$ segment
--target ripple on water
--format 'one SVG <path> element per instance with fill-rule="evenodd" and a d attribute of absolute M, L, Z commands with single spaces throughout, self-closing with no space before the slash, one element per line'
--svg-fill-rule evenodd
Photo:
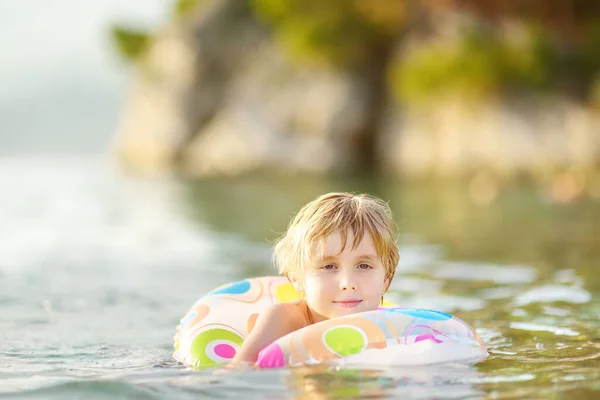
<path fill-rule="evenodd" d="M 582 288 L 573 286 L 551 285 L 545 285 L 547 286 L 535 287 L 527 291 L 516 297 L 515 304 L 520 306 L 535 303 L 545 303 L 562 301 L 563 302 L 580 304 L 589 302 L 592 296 L 589 292 Z"/>
<path fill-rule="evenodd" d="M 478 383 L 497 383 L 518 382 L 529 381 L 535 379 L 535 375 L 528 373 L 513 375 L 486 376 L 479 379 Z"/>
<path fill-rule="evenodd" d="M 436 278 L 461 280 L 466 281 L 492 281 L 499 284 L 506 284 L 529 283 L 534 281 L 537 275 L 537 271 L 534 267 L 519 265 L 499 265 L 470 262 L 448 262 L 442 264 L 435 273 Z"/>
<path fill-rule="evenodd" d="M 474 311 L 483 309 L 486 305 L 486 301 L 478 298 L 439 294 L 432 294 L 425 296 L 416 296 L 412 298 L 403 300 L 402 305 L 404 307 L 422 308 L 449 312 L 466 311 Z"/>
<path fill-rule="evenodd" d="M 569 328 L 538 324 L 525 322 L 511 322 L 509 325 L 510 328 L 528 331 L 541 331 L 553 333 L 556 335 L 565 336 L 579 336 L 580 332 Z"/>
<path fill-rule="evenodd" d="M 421 271 L 428 266 L 433 265 L 443 259 L 445 255 L 443 247 L 438 245 L 402 245 L 402 257 L 401 268 L 403 272 L 412 271 Z M 401 243 L 408 243 L 401 241 Z"/>
<path fill-rule="evenodd" d="M 17 397 L 22 398 L 32 399 L 67 398 L 155 398 L 156 393 L 150 388 L 122 381 L 100 380 L 81 381 L 55 382 L 51 385 L 44 384 L 44 380 L 38 380 L 38 387 L 28 390 L 22 390 Z M 35 380 L 33 377 L 29 379 Z"/>
<path fill-rule="evenodd" d="M 523 288 L 520 286 L 499 286 L 495 287 L 492 287 L 480 290 L 479 293 L 479 297 L 489 300 L 507 299 L 515 297 L 518 294 L 522 292 Z"/>

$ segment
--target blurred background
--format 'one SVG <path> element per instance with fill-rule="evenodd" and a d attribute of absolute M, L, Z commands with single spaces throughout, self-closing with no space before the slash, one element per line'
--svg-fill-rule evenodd
<path fill-rule="evenodd" d="M 4 46 L 0 74 L 0 396 L 20 394 L 23 398 L 113 397 L 257 396 L 259 386 L 282 396 L 344 395 L 514 398 L 526 396 L 595 398 L 599 389 L 600 246 L 600 5 L 585 0 L 422 0 L 140 0 L 95 2 L 23 0 L 0 2 L 0 41 Z M 271 274 L 271 245 L 302 205 L 327 191 L 365 191 L 389 201 L 398 225 L 401 260 L 389 297 L 401 305 L 436 309 L 453 313 L 473 325 L 490 347 L 490 359 L 471 368 L 414 371 L 360 370 L 342 374 L 325 370 L 290 377 L 281 372 L 235 376 L 215 382 L 208 373 L 184 371 L 171 360 L 172 337 L 179 319 L 202 293 L 234 279 Z"/>

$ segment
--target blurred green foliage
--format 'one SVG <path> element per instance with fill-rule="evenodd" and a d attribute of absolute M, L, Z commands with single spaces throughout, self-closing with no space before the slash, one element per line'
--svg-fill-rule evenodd
<path fill-rule="evenodd" d="M 148 32 L 124 26 L 117 25 L 113 25 L 111 29 L 111 38 L 118 52 L 125 60 L 132 61 L 137 60 L 147 49 L 150 43 L 151 36 Z"/>
<path fill-rule="evenodd" d="M 522 10 L 511 7 L 493 7 L 491 1 L 478 1 L 471 5 L 472 16 L 483 20 L 493 14 L 497 29 L 470 28 L 464 30 L 462 37 L 456 43 L 439 37 L 397 57 L 383 59 L 388 66 L 390 88 L 402 102 L 426 102 L 445 94 L 477 99 L 481 97 L 514 93 L 534 93 L 554 91 L 577 96 L 581 100 L 588 101 L 598 96 L 596 83 L 600 70 L 600 25 L 593 17 L 593 12 L 567 16 L 565 21 L 549 21 L 543 10 L 554 12 L 553 5 L 537 2 Z M 423 28 L 428 18 L 422 17 L 440 11 L 458 11 L 461 2 L 442 3 L 431 0 L 419 2 L 406 0 L 331 0 L 326 2 L 315 0 L 251 0 L 251 5 L 258 18 L 273 27 L 275 37 L 298 61 L 307 59 L 351 69 L 358 65 L 368 65 L 382 60 L 381 55 L 401 47 L 405 32 Z M 513 20 L 525 33 L 525 37 L 515 38 L 500 29 L 502 19 Z M 580 39 L 576 40 L 564 36 L 559 27 L 562 22 L 576 25 Z M 573 1 L 565 0 L 563 6 L 567 11 Z"/>
<path fill-rule="evenodd" d="M 359 63 L 364 63 L 377 52 L 381 52 L 390 47 L 404 29 L 409 14 L 406 0 L 327 0 L 251 0 L 252 9 L 260 19 L 273 27 L 276 38 L 291 51 L 292 56 L 298 59 L 309 59 L 351 68 Z"/>
<path fill-rule="evenodd" d="M 206 0 L 176 0 L 174 4 L 174 10 L 176 16 L 184 16 L 190 13 L 198 7 L 202 3 Z"/>
<path fill-rule="evenodd" d="M 512 43 L 493 34 L 471 30 L 464 33 L 458 42 L 453 45 L 448 43 L 436 41 L 431 44 L 425 44 L 413 49 L 405 56 L 396 57 L 390 71 L 391 82 L 395 93 L 402 100 L 408 102 L 420 102 L 444 94 L 456 94 L 472 98 L 503 94 L 509 91 L 536 90 L 549 90 L 554 73 L 553 68 L 556 55 L 547 37 L 539 30 L 532 29 L 526 43 Z"/>
<path fill-rule="evenodd" d="M 577 81 L 570 83 L 581 87 L 586 93 L 586 97 L 594 98 L 594 90 L 597 90 L 598 79 L 600 79 L 600 17 L 587 22 L 582 28 L 582 40 L 575 46 L 571 46 L 566 53 L 561 57 L 557 57 L 560 63 L 558 68 L 561 75 L 566 75 Z"/>
<path fill-rule="evenodd" d="M 110 29 L 111 39 L 119 55 L 126 61 L 131 62 L 138 60 L 148 48 L 150 46 L 154 33 L 149 31 L 135 28 L 126 24 L 113 24 Z M 184 17 L 190 14 L 207 0 L 175 0 L 173 6 L 173 11 L 176 18 Z"/>
<path fill-rule="evenodd" d="M 434 0 L 238 0 L 248 2 L 251 12 L 247 17 L 255 18 L 268 26 L 276 40 L 285 48 L 296 62 L 315 62 L 348 70 L 387 71 L 389 88 L 401 102 L 427 102 L 447 94 L 476 99 L 488 96 L 501 96 L 512 93 L 558 92 L 573 95 L 584 101 L 600 104 L 600 21 L 592 11 L 567 15 L 565 21 L 550 22 L 542 11 L 552 12 L 552 5 L 537 1 L 535 7 L 518 8 L 506 6 L 504 11 L 492 5 L 493 1 L 442 2 Z M 428 17 L 436 13 L 437 17 L 448 11 L 470 12 L 472 17 L 486 22 L 487 29 L 481 29 L 481 25 L 471 24 L 458 40 L 431 35 L 434 40 L 421 40 L 420 46 L 410 46 L 410 52 L 404 49 L 406 34 L 421 30 L 435 32 Z M 152 34 L 124 26 L 113 26 L 111 31 L 113 40 L 120 54 L 127 60 L 136 60 L 149 46 Z M 176 17 L 188 16 L 207 0 L 174 0 L 173 9 Z M 525 36 L 508 34 L 501 28 L 503 20 L 510 20 L 525 32 Z M 566 23 L 570 24 L 572 36 L 565 35 L 559 28 Z M 563 9 L 569 10 L 576 0 L 564 0 Z M 461 4 L 471 6 L 469 10 L 459 10 Z"/>

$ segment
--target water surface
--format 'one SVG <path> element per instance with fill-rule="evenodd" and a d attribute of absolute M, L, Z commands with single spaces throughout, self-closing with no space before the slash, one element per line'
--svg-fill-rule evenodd
<path fill-rule="evenodd" d="M 597 398 L 600 387 L 600 279 L 595 270 L 600 261 L 600 203 L 592 197 L 582 197 L 568 204 L 554 203 L 545 190 L 527 185 L 504 187 L 488 206 L 474 200 L 467 185 L 403 183 L 370 179 L 249 177 L 242 179 L 195 182 L 171 177 L 147 179 L 122 176 L 103 160 L 40 158 L 0 159 L 0 369 L 0 397 L 21 398 L 236 398 L 347 398 L 368 396 L 386 398 Z M 197 297 L 216 286 L 243 277 L 271 274 L 270 245 L 301 205 L 322 193 L 334 190 L 367 191 L 388 200 L 398 220 L 402 261 L 391 289 L 391 297 L 401 305 L 431 308 L 453 313 L 473 325 L 489 346 L 490 358 L 474 366 L 452 365 L 406 369 L 378 367 L 288 369 L 272 371 L 240 371 L 217 377 L 209 371 L 188 371 L 171 359 L 172 336 L 178 321 Z"/>

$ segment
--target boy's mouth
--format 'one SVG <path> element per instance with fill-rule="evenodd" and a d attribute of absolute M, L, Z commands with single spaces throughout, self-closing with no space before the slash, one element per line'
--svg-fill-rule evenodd
<path fill-rule="evenodd" d="M 351 308 L 355 307 L 363 301 L 359 299 L 349 299 L 347 300 L 333 301 L 333 303 L 342 307 L 347 308 Z"/>

